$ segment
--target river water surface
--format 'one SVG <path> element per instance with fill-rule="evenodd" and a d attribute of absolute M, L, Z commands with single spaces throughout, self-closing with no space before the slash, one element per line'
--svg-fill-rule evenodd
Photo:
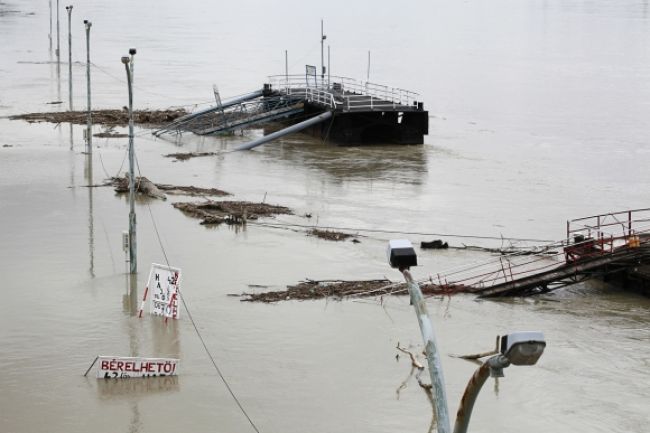
<path fill-rule="evenodd" d="M 430 131 L 423 146 L 336 147 L 299 133 L 251 151 L 177 162 L 161 156 L 169 152 L 226 150 L 263 133 L 259 129 L 228 137 L 183 137 L 182 144 L 153 138 L 147 130 L 137 129 L 136 146 L 140 172 L 155 182 L 221 188 L 241 199 L 291 206 L 296 215 L 277 218 L 282 223 L 515 238 L 562 239 L 566 219 L 616 210 L 648 207 L 650 145 L 646 139 L 650 107 L 650 20 L 647 1 L 418 1 L 395 3 L 371 1 L 306 3 L 298 1 L 198 2 L 113 0 L 74 4 L 72 25 L 74 106 L 85 108 L 85 40 L 82 19 L 92 20 L 93 106 L 113 109 L 127 104 L 125 73 L 119 58 L 135 46 L 135 108 L 203 107 L 213 99 L 212 83 L 224 98 L 260 88 L 267 75 L 284 73 L 284 49 L 288 50 L 291 74 L 320 61 L 320 18 L 324 18 L 333 74 L 365 79 L 371 50 L 370 80 L 420 92 L 430 115 Z M 49 10 L 47 0 L 0 1 L 0 139 L 0 432 L 245 432 L 254 431 L 225 388 L 184 309 L 179 321 L 165 325 L 155 317 L 135 318 L 150 263 L 168 263 L 183 269 L 183 295 L 199 332 L 238 399 L 261 432 L 429 432 L 432 406 L 413 378 L 406 357 L 396 358 L 396 343 L 419 352 L 422 346 L 414 313 L 405 297 L 359 300 L 290 302 L 268 305 L 245 303 L 227 294 L 278 288 L 305 279 L 400 279 L 385 263 L 385 241 L 398 235 L 365 232 L 360 243 L 319 241 L 300 232 L 253 225 L 239 231 L 226 227 L 207 228 L 171 207 L 170 201 L 138 201 L 139 274 L 129 293 L 120 238 L 128 223 L 128 202 L 108 188 L 83 188 L 122 171 L 127 139 L 95 139 L 92 158 L 83 155 L 82 127 L 9 121 L 4 115 L 68 108 L 66 14 L 61 4 L 61 71 L 49 47 Z M 539 298 L 479 302 L 469 295 L 428 299 L 442 359 L 452 415 L 475 365 L 448 355 L 490 350 L 495 336 L 513 330 L 543 330 L 548 349 L 536 367 L 510 367 L 497 385 L 491 378 L 478 400 L 470 427 L 474 432 L 648 432 L 650 421 L 650 300 L 592 281 Z M 180 375 L 175 379 L 104 381 L 82 375 L 96 355 L 180 357 Z M 419 278 L 463 264 L 490 259 L 488 254 L 451 249 L 443 252 L 418 251 L 421 265 L 412 271 Z M 449 243 L 498 246 L 501 242 L 447 237 Z M 415 244 L 433 237 L 408 235 Z"/>

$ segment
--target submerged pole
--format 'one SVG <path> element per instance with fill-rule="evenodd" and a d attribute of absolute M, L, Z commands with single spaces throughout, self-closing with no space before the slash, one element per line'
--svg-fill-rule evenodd
<path fill-rule="evenodd" d="M 131 69 L 129 64 L 130 60 L 128 56 L 125 56 L 120 59 L 125 66 L 127 78 L 129 101 L 129 145 L 128 149 L 129 159 L 129 203 L 130 207 L 129 218 L 129 251 L 130 273 L 137 274 L 137 259 L 136 236 L 136 217 L 134 204 L 135 188 L 134 163 L 134 144 L 133 121 L 133 104 L 132 81 Z"/>
<path fill-rule="evenodd" d="M 403 275 L 406 281 L 412 304 L 415 309 L 424 343 L 434 397 L 434 408 L 436 417 L 438 433 L 450 433 L 450 425 L 445 387 L 440 357 L 437 349 L 433 327 L 426 307 L 426 303 L 419 286 L 413 279 L 408 269 L 401 269 Z"/>
<path fill-rule="evenodd" d="M 90 31 L 92 24 L 89 20 L 84 20 L 86 31 L 86 37 L 87 59 L 86 65 L 87 85 L 87 130 L 86 134 L 87 152 L 92 155 L 92 122 L 91 99 L 91 86 L 90 63 Z"/>
<path fill-rule="evenodd" d="M 72 82 L 72 50 L 71 21 L 71 15 L 73 7 L 74 6 L 70 5 L 66 7 L 68 15 L 68 46 L 69 54 L 68 58 L 69 62 L 69 66 L 68 70 L 69 74 L 69 110 L 73 112 L 73 105 Z"/>

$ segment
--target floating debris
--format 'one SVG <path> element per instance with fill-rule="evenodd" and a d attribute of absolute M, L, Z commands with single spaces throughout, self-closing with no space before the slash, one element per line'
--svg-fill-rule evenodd
<path fill-rule="evenodd" d="M 114 131 L 115 126 L 113 125 L 114 126 L 109 126 L 103 131 L 99 133 L 93 134 L 94 137 L 103 138 L 124 138 L 128 137 L 128 134 L 124 133 L 119 133 Z"/>
<path fill-rule="evenodd" d="M 190 216 L 202 219 L 201 225 L 217 225 L 223 223 L 234 225 L 242 225 L 246 223 L 246 220 L 255 220 L 261 217 L 268 217 L 280 214 L 292 214 L 292 210 L 286 207 L 261 203 L 256 203 L 240 201 L 216 201 L 208 200 L 208 201 L 196 203 L 182 202 L 174 203 L 173 206 Z"/>
<path fill-rule="evenodd" d="M 423 241 L 421 242 L 420 247 L 423 249 L 445 249 L 449 248 L 449 246 L 447 242 L 442 243 L 444 242 L 441 240 L 434 240 L 429 242 Z"/>
<path fill-rule="evenodd" d="M 65 112 L 54 112 L 32 113 L 10 116 L 10 120 L 24 120 L 30 123 L 41 122 L 82 124 L 84 126 L 87 122 L 87 111 L 67 111 Z M 152 125 L 160 125 L 165 124 L 187 114 L 184 109 L 169 109 L 167 110 L 137 110 L 133 112 L 134 123 Z M 128 110 L 124 109 L 120 110 L 116 109 L 110 110 L 96 110 L 92 111 L 92 119 L 94 124 L 121 126 L 127 125 L 129 120 L 128 115 Z"/>
<path fill-rule="evenodd" d="M 174 158 L 181 161 L 187 160 L 191 158 L 198 157 L 200 157 L 213 156 L 218 154 L 215 152 L 187 152 L 185 153 L 177 153 L 167 154 L 163 156 L 165 157 Z"/>
<path fill-rule="evenodd" d="M 147 195 L 151 197 L 166 200 L 166 194 L 175 195 L 198 196 L 227 196 L 232 194 L 225 191 L 214 188 L 203 188 L 192 186 L 178 186 L 166 184 L 155 184 L 145 177 L 136 177 L 136 192 Z M 123 177 L 119 178 L 115 177 L 111 178 L 110 184 L 114 186 L 116 193 L 128 193 L 129 189 L 129 179 L 127 174 Z"/>
<path fill-rule="evenodd" d="M 166 196 L 155 184 L 145 177 L 136 177 L 135 186 L 135 192 L 147 195 L 154 198 L 166 200 Z M 116 192 L 121 194 L 122 193 L 129 193 L 129 177 L 128 174 L 121 178 L 113 177 L 111 180 Z"/>
<path fill-rule="evenodd" d="M 192 186 L 178 186 L 166 184 L 155 184 L 157 188 L 163 191 L 167 194 L 174 195 L 197 196 L 229 196 L 233 194 L 216 188 L 204 188 Z"/>
<path fill-rule="evenodd" d="M 292 300 L 309 300 L 331 298 L 339 300 L 349 297 L 373 297 L 391 294 L 408 294 L 406 283 L 396 283 L 386 279 L 378 280 L 364 280 L 354 281 L 332 280 L 316 281 L 310 280 L 302 282 L 296 285 L 287 286 L 287 290 L 258 293 L 242 293 L 242 302 L 261 302 L 268 303 Z M 424 295 L 447 295 L 472 291 L 472 288 L 461 285 L 443 286 L 428 282 L 420 286 Z"/>
<path fill-rule="evenodd" d="M 353 235 L 341 232 L 325 230 L 320 230 L 315 228 L 309 231 L 308 230 L 308 235 L 314 236 L 322 239 L 336 241 L 341 241 L 350 238 L 355 236 Z"/>

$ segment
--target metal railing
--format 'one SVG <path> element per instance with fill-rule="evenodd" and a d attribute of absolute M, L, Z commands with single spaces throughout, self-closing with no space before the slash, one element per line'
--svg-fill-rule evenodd
<path fill-rule="evenodd" d="M 650 243 L 650 209 L 632 210 L 598 215 L 567 221 L 567 238 L 529 250 L 526 255 L 516 252 L 509 254 L 502 254 L 489 260 L 464 265 L 430 276 L 431 282 L 442 287 L 464 286 L 474 288 L 478 290 L 540 274 L 580 260 L 608 256 L 614 256 L 631 248 L 648 247 Z"/>
<path fill-rule="evenodd" d="M 269 82 L 274 90 L 290 95 L 303 94 L 312 98 L 314 102 L 321 103 L 331 108 L 341 108 L 347 111 L 373 109 L 398 109 L 408 107 L 412 109 L 416 109 L 419 97 L 417 93 L 403 89 L 391 87 L 370 82 L 365 82 L 346 77 L 332 76 L 327 79 L 303 75 L 278 75 L 269 77 Z"/>

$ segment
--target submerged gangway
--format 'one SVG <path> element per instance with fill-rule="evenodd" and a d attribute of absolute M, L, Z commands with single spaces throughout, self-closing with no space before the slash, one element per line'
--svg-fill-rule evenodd
<path fill-rule="evenodd" d="M 544 293 L 589 279 L 628 271 L 636 266 L 650 263 L 650 209 L 633 210 L 603 214 L 567 221 L 567 235 L 566 239 L 517 253 L 505 254 L 485 262 L 468 265 L 432 276 L 432 282 L 450 291 L 459 290 L 476 293 L 483 297 L 517 295 L 526 295 Z"/>

